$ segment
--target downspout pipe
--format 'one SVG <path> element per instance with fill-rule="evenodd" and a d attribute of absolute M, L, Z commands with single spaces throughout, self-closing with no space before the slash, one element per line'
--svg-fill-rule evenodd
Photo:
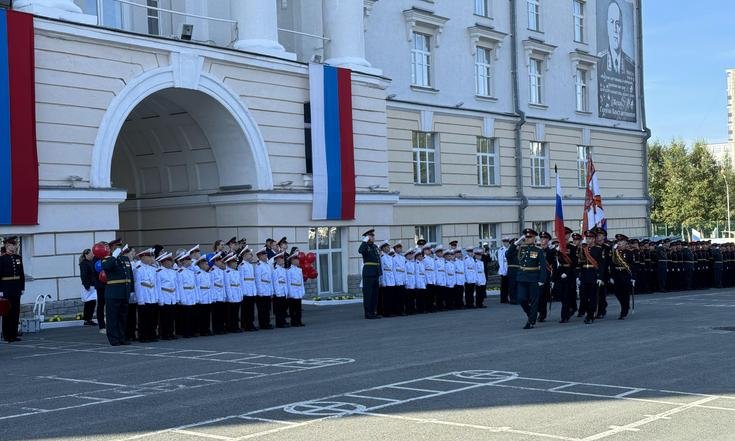
<path fill-rule="evenodd" d="M 523 178 L 523 160 L 522 137 L 522 128 L 526 121 L 526 114 L 520 109 L 519 88 L 518 57 L 517 24 L 517 4 L 516 0 L 509 0 L 511 13 L 510 15 L 511 21 L 510 25 L 511 35 L 512 88 L 514 112 L 518 119 L 514 129 L 515 141 L 516 192 L 516 194 L 520 201 L 518 208 L 518 217 L 519 233 L 524 229 L 525 219 L 525 210 L 528 205 L 528 201 L 524 193 Z"/>
<path fill-rule="evenodd" d="M 644 133 L 641 146 L 643 153 L 643 190 L 646 201 L 646 233 L 649 237 L 652 233 L 651 228 L 651 212 L 652 202 L 649 192 L 649 179 L 648 164 L 649 160 L 648 147 L 648 142 L 651 137 L 651 130 L 647 127 L 645 107 L 644 80 L 643 57 L 643 21 L 642 17 L 643 13 L 642 4 L 642 0 L 636 1 L 637 36 L 638 66 L 639 96 L 640 116 L 641 126 Z"/>

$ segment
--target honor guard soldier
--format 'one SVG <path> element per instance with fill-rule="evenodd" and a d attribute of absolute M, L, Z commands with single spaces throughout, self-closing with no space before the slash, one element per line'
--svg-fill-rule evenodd
<path fill-rule="evenodd" d="M 395 290 L 394 295 L 395 299 L 393 303 L 393 313 L 397 315 L 405 315 L 406 291 L 406 259 L 402 253 L 402 244 L 399 242 L 393 246 L 395 253 L 393 257 L 393 262 L 395 285 Z"/>
<path fill-rule="evenodd" d="M 506 251 L 507 268 L 508 286 L 508 298 L 510 304 L 517 304 L 517 288 L 518 290 L 517 278 L 519 267 L 517 247 L 512 247 L 512 244 L 510 245 Z"/>
<path fill-rule="evenodd" d="M 657 270 L 658 292 L 667 292 L 668 290 L 667 280 L 668 276 L 669 256 L 668 248 L 669 240 L 667 238 L 656 246 Z"/>
<path fill-rule="evenodd" d="M 198 327 L 200 336 L 208 336 L 212 335 L 211 326 L 212 282 L 209 264 L 206 256 L 201 256 L 193 263 L 196 265 L 195 274 L 199 292 L 198 313 Z"/>
<path fill-rule="evenodd" d="M 375 236 L 375 232 L 373 228 L 362 234 L 362 240 L 358 252 L 363 257 L 362 278 L 362 284 L 364 315 L 365 319 L 373 319 L 380 318 L 377 314 L 379 280 L 382 274 L 380 264 L 381 260 L 379 251 L 374 242 Z"/>
<path fill-rule="evenodd" d="M 412 315 L 416 313 L 416 264 L 415 255 L 416 251 L 412 249 L 408 249 L 405 254 L 406 264 L 405 262 L 406 272 L 406 292 L 404 306 L 403 304 L 404 310 L 407 315 Z"/>
<path fill-rule="evenodd" d="M 159 308 L 160 321 L 159 322 L 159 329 L 161 340 L 173 340 L 177 338 L 174 333 L 174 322 L 176 306 L 178 300 L 177 295 L 177 291 L 176 270 L 173 269 L 173 257 L 171 252 L 163 251 L 157 259 L 161 266 L 157 269 L 156 278 L 156 286 L 158 290 Z"/>
<path fill-rule="evenodd" d="M 255 308 L 257 296 L 257 292 L 255 280 L 254 266 L 251 262 L 252 256 L 252 251 L 246 246 L 241 252 L 241 262 L 239 266 L 239 270 L 243 291 L 243 300 L 241 310 L 241 325 L 244 330 L 249 332 L 258 331 L 254 324 L 255 314 Z"/>
<path fill-rule="evenodd" d="M 538 233 L 532 229 L 528 228 L 523 231 L 523 236 L 510 246 L 508 253 L 516 255 L 519 266 L 517 277 L 517 301 L 522 307 L 527 316 L 527 322 L 523 329 L 532 329 L 535 325 L 538 313 L 539 289 L 545 284 L 547 272 L 544 269 L 546 264 L 544 251 L 535 244 Z"/>
<path fill-rule="evenodd" d="M 437 293 L 436 278 L 436 267 L 435 265 L 436 259 L 433 255 L 432 247 L 428 244 L 424 244 L 422 250 L 423 256 L 422 261 L 426 279 L 426 287 L 424 297 L 423 308 L 422 312 L 434 313 L 437 310 L 435 305 Z"/>
<path fill-rule="evenodd" d="M 238 255 L 234 252 L 232 252 L 225 257 L 224 262 L 226 266 L 225 273 L 225 287 L 226 307 L 227 311 L 226 316 L 226 331 L 230 333 L 239 333 L 243 331 L 240 325 L 240 311 L 243 298 L 241 277 L 238 268 Z"/>
<path fill-rule="evenodd" d="M 694 254 L 691 248 L 695 243 L 684 242 L 684 245 L 682 249 L 682 253 L 684 273 L 684 283 L 687 291 L 693 289 L 695 258 Z"/>
<path fill-rule="evenodd" d="M 721 250 L 719 244 L 713 244 L 710 250 L 713 272 L 712 270 L 713 283 L 713 287 L 719 289 L 723 287 L 722 283 L 723 261 L 723 255 Z"/>
<path fill-rule="evenodd" d="M 212 323 L 212 330 L 215 335 L 220 335 L 225 333 L 226 308 L 226 302 L 224 272 L 225 266 L 223 262 L 224 252 L 215 252 L 209 259 L 211 283 L 211 293 L 212 311 L 211 315 Z"/>
<path fill-rule="evenodd" d="M 140 260 L 140 265 L 138 265 L 134 272 L 134 288 L 138 305 L 139 327 L 139 341 L 143 343 L 157 341 L 156 331 L 158 319 L 157 311 L 158 309 L 158 297 L 156 287 L 156 269 L 154 266 L 154 248 L 149 248 L 138 253 L 137 256 Z"/>
<path fill-rule="evenodd" d="M 586 239 L 582 244 L 579 250 L 578 257 L 578 268 L 580 292 L 580 314 L 584 309 L 585 317 L 584 324 L 592 324 L 597 315 L 598 299 L 598 291 L 604 287 L 604 271 L 601 263 L 604 257 L 602 248 L 598 246 L 592 246 L 589 244 L 595 242 L 597 235 L 594 231 L 587 230 L 584 235 Z"/>
<path fill-rule="evenodd" d="M 393 267 L 394 263 L 391 254 L 391 247 L 389 241 L 384 241 L 380 246 L 381 253 L 380 260 L 381 272 L 377 311 L 379 315 L 387 317 L 391 316 L 391 303 L 393 300 L 393 294 L 395 286 L 395 277 Z"/>
<path fill-rule="evenodd" d="M 179 292 L 180 315 L 177 319 L 177 331 L 185 338 L 189 338 L 194 337 L 197 329 L 197 323 L 196 306 L 199 298 L 195 272 L 192 271 L 192 258 L 187 250 L 177 256 L 176 260 L 179 266 L 177 274 L 177 288 Z"/>
<path fill-rule="evenodd" d="M 561 302 L 560 323 L 567 323 L 574 313 L 576 309 L 576 302 L 575 267 L 576 255 L 571 253 L 576 253 L 577 246 L 569 244 L 565 253 L 561 248 L 557 254 L 558 262 L 557 270 L 554 274 L 554 281 L 557 292 Z"/>
<path fill-rule="evenodd" d="M 469 245 L 465 250 L 466 254 L 464 258 L 457 260 L 462 262 L 462 266 L 464 269 L 464 300 L 465 308 L 469 308 L 473 307 L 478 308 L 483 305 L 484 297 L 482 300 L 477 292 L 477 267 L 474 253 L 475 249 Z"/>
<path fill-rule="evenodd" d="M 275 319 L 275 324 L 276 328 L 285 328 L 290 326 L 286 321 L 288 288 L 287 271 L 285 268 L 285 253 L 282 251 L 274 256 L 275 266 L 273 272 L 273 288 L 274 292 L 273 303 L 273 308 Z"/>
<path fill-rule="evenodd" d="M 615 238 L 617 242 L 616 247 L 613 251 L 612 256 L 612 265 L 611 269 L 612 275 L 611 283 L 613 284 L 616 297 L 620 303 L 621 309 L 619 320 L 624 320 L 628 315 L 630 308 L 630 303 L 632 291 L 635 286 L 636 281 L 633 277 L 633 253 L 628 244 L 629 238 L 623 234 L 617 234 Z"/>
<path fill-rule="evenodd" d="M 289 260 L 291 262 L 287 271 L 288 289 L 288 307 L 291 327 L 301 327 L 305 326 L 302 320 L 302 299 L 305 294 L 303 274 L 302 270 L 299 265 L 298 253 L 291 253 Z"/>
<path fill-rule="evenodd" d="M 556 263 L 556 255 L 555 250 L 550 247 L 549 244 L 552 238 L 550 233 L 543 231 L 539 236 L 541 241 L 540 246 L 544 253 L 545 257 L 545 264 L 541 270 L 546 272 L 545 283 L 539 288 L 538 317 L 538 322 L 542 323 L 546 320 L 552 299 L 552 286 Z"/>
<path fill-rule="evenodd" d="M 114 346 L 131 344 L 126 340 L 126 322 L 130 292 L 134 290 L 134 279 L 131 262 L 126 256 L 122 255 L 122 246 L 121 239 L 117 239 L 109 243 L 112 254 L 102 261 L 102 267 L 107 277 L 105 293 L 105 301 L 106 307 L 105 314 L 107 318 L 107 336 L 109 343 Z"/>
<path fill-rule="evenodd" d="M 435 257 L 434 261 L 435 279 L 435 294 L 434 298 L 436 310 L 440 311 L 445 310 L 445 300 L 447 297 L 447 281 L 445 264 L 446 260 L 444 257 L 444 248 L 442 244 L 438 244 L 434 250 Z"/>
<path fill-rule="evenodd" d="M 427 298 L 427 279 L 424 261 L 425 257 L 422 248 L 416 248 L 415 253 L 416 279 L 416 312 L 421 313 L 427 312 L 426 308 Z"/>
<path fill-rule="evenodd" d="M 488 307 L 484 303 L 486 296 L 487 281 L 484 269 L 485 269 L 485 263 L 483 259 L 484 252 L 484 248 L 478 247 L 473 250 L 474 258 L 475 288 L 476 308 L 484 309 Z M 469 269 L 468 265 L 465 266 Z"/>
<path fill-rule="evenodd" d="M 4 244 L 5 252 L 0 257 L 0 294 L 10 302 L 10 310 L 6 316 L 2 318 L 2 335 L 4 340 L 9 343 L 22 340 L 18 337 L 18 329 L 20 309 L 20 300 L 25 288 L 25 279 L 22 258 L 17 254 L 18 238 L 14 236 L 4 238 Z"/>
<path fill-rule="evenodd" d="M 260 330 L 269 330 L 274 328 L 270 321 L 272 299 L 273 295 L 273 269 L 268 262 L 268 253 L 269 249 L 264 248 L 255 253 L 259 261 L 255 269 L 257 299 L 258 321 Z"/>
<path fill-rule="evenodd" d="M 606 243 L 607 231 L 600 227 L 594 229 L 596 236 L 595 244 L 592 247 L 593 256 L 596 256 L 599 250 L 600 255 L 600 259 L 598 260 L 600 268 L 600 273 L 603 284 L 598 287 L 598 301 L 596 319 L 603 319 L 606 315 L 606 309 L 608 304 L 606 299 L 607 295 L 607 287 L 604 282 L 611 278 L 610 275 L 611 247 Z"/>
<path fill-rule="evenodd" d="M 500 303 L 509 303 L 508 276 L 508 262 L 506 256 L 506 252 L 509 245 L 509 239 L 506 237 L 502 239 L 502 246 L 498 250 L 497 256 L 498 266 L 498 273 L 501 277 L 500 294 Z"/>

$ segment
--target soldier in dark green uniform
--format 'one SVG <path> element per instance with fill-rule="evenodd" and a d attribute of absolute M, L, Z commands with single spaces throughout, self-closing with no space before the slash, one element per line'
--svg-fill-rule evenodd
<path fill-rule="evenodd" d="M 358 251 L 362 255 L 363 261 L 362 277 L 364 314 L 366 319 L 377 319 L 381 317 L 376 313 L 377 306 L 379 279 L 381 274 L 380 259 L 380 254 L 378 248 L 374 243 L 375 233 L 374 229 L 370 229 L 363 234 L 363 239 Z"/>
<path fill-rule="evenodd" d="M 508 293 L 509 303 L 514 305 L 518 304 L 517 297 L 517 277 L 519 268 L 518 255 L 517 250 L 510 252 L 510 246 L 506 252 L 506 259 L 508 267 L 508 271 L 507 275 L 508 279 Z"/>
<path fill-rule="evenodd" d="M 112 255 L 106 257 L 102 262 L 102 266 L 107 278 L 105 293 L 107 324 L 107 334 L 108 340 L 112 346 L 126 345 L 130 344 L 126 339 L 126 331 L 129 296 L 133 289 L 133 274 L 131 262 L 126 256 L 122 254 L 121 239 L 117 239 L 109 243 Z"/>
<path fill-rule="evenodd" d="M 538 233 L 532 229 L 528 228 L 523 231 L 523 236 L 510 246 L 507 253 L 516 254 L 518 259 L 519 265 L 517 276 L 517 289 L 516 293 L 518 302 L 522 307 L 527 316 L 527 322 L 523 329 L 532 329 L 535 325 L 538 314 L 539 290 L 546 282 L 547 273 L 545 269 L 546 262 L 544 252 L 540 247 L 536 246 L 535 241 Z"/>
<path fill-rule="evenodd" d="M 16 252 L 17 248 L 17 237 L 13 236 L 4 238 L 4 244 L 5 252 L 0 257 L 0 294 L 10 302 L 10 311 L 2 320 L 2 335 L 4 340 L 9 343 L 22 340 L 18 337 L 18 327 L 20 308 L 20 300 L 25 287 L 25 280 L 22 259 Z"/>

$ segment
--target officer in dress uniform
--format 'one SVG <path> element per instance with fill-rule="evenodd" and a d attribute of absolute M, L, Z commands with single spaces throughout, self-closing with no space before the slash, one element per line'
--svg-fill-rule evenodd
<path fill-rule="evenodd" d="M 402 244 L 399 242 L 392 247 L 395 252 L 393 259 L 393 263 L 395 286 L 393 308 L 393 314 L 400 315 L 405 315 L 406 291 L 406 259 L 402 253 Z"/>
<path fill-rule="evenodd" d="M 569 244 L 565 253 L 562 249 L 557 254 L 558 263 L 557 270 L 554 274 L 554 281 L 557 292 L 561 302 L 561 313 L 560 323 L 567 323 L 574 313 L 576 308 L 575 266 L 572 256 L 576 257 L 571 253 L 576 253 L 577 246 Z"/>
<path fill-rule="evenodd" d="M 723 259 L 723 255 L 719 245 L 715 243 L 710 249 L 713 270 L 712 274 L 713 278 L 713 287 L 719 289 L 723 287 L 722 283 Z"/>
<path fill-rule="evenodd" d="M 519 265 L 517 276 L 517 301 L 522 307 L 527 316 L 527 322 L 523 329 L 532 329 L 535 325 L 538 313 L 539 289 L 545 284 L 547 274 L 544 269 L 546 264 L 544 252 L 540 247 L 536 246 L 535 241 L 538 233 L 532 229 L 528 228 L 523 231 L 523 236 L 520 238 L 509 247 L 508 254 L 516 254 Z"/>
<path fill-rule="evenodd" d="M 246 246 L 241 252 L 241 262 L 238 269 L 240 274 L 243 291 L 243 300 L 241 308 L 241 326 L 243 330 L 250 332 L 257 331 L 257 327 L 254 326 L 255 312 L 255 308 L 257 296 L 257 292 L 255 280 L 254 268 L 251 262 L 252 256 L 252 250 Z M 298 259 L 298 255 L 295 253 L 296 259 Z"/>
<path fill-rule="evenodd" d="M 667 292 L 667 287 L 668 265 L 669 261 L 668 248 L 669 240 L 667 239 L 657 244 L 655 251 L 657 264 L 656 270 L 657 276 L 657 288 L 659 292 Z"/>
<path fill-rule="evenodd" d="M 575 282 L 578 278 L 578 258 L 580 245 L 583 238 L 581 234 L 572 232 L 569 228 L 569 233 L 568 237 L 571 237 L 571 242 L 568 242 L 567 246 L 569 259 L 571 259 L 572 271 L 573 276 L 571 290 L 573 290 L 571 306 L 572 306 L 572 315 L 577 312 L 578 308 L 577 303 L 577 298 L 578 284 Z"/>
<path fill-rule="evenodd" d="M 376 319 L 381 317 L 377 313 L 379 281 L 381 275 L 382 275 L 380 263 L 380 253 L 374 242 L 375 238 L 375 232 L 373 228 L 363 233 L 361 243 L 358 251 L 363 260 L 362 275 L 363 306 L 365 319 Z"/>
<path fill-rule="evenodd" d="M 549 242 L 552 238 L 550 233 L 543 231 L 539 236 L 541 240 L 540 247 L 543 251 L 545 256 L 545 264 L 541 270 L 546 272 L 545 283 L 540 287 L 539 292 L 538 322 L 542 323 L 546 320 L 551 302 L 552 302 L 552 290 L 551 285 L 554 280 L 554 275 L 556 268 L 556 251 L 549 246 Z"/>
<path fill-rule="evenodd" d="M 14 236 L 4 238 L 5 251 L 0 257 L 0 294 L 10 302 L 10 310 L 6 316 L 2 318 L 2 335 L 4 340 L 9 343 L 22 340 L 18 337 L 18 328 L 20 309 L 20 303 L 21 297 L 25 288 L 25 279 L 22 258 L 17 253 L 18 238 Z"/>
<path fill-rule="evenodd" d="M 600 273 L 603 284 L 598 287 L 597 319 L 603 319 L 606 315 L 606 309 L 608 305 L 606 298 L 607 296 L 607 287 L 605 282 L 610 280 L 611 247 L 606 243 L 607 233 L 602 227 L 595 228 L 596 238 L 594 245 L 592 247 L 593 257 L 599 250 L 600 256 L 600 260 L 598 260 L 600 267 Z"/>
<path fill-rule="evenodd" d="M 150 248 L 137 253 L 140 263 L 134 270 L 134 286 L 138 306 L 139 326 L 138 332 L 139 336 L 139 341 L 142 343 L 157 341 L 156 335 L 158 300 L 156 286 L 156 269 L 153 265 L 154 261 L 154 248 Z"/>
<path fill-rule="evenodd" d="M 623 234 L 617 234 L 615 237 L 617 242 L 616 247 L 613 251 L 612 256 L 612 268 L 611 266 L 612 277 L 611 281 L 614 287 L 616 297 L 621 305 L 621 312 L 618 320 L 624 320 L 627 316 L 630 309 L 630 304 L 632 289 L 634 288 L 636 281 L 633 277 L 633 271 L 634 259 L 632 250 L 629 248 L 628 243 L 629 238 Z"/>
<path fill-rule="evenodd" d="M 273 308 L 275 319 L 275 324 L 276 328 L 285 328 L 291 326 L 286 322 L 288 287 L 288 280 L 287 271 L 285 268 L 285 252 L 280 252 L 274 256 L 275 265 L 272 278 L 274 295 L 273 300 Z"/>
<path fill-rule="evenodd" d="M 584 233 L 585 240 L 579 249 L 578 256 L 578 276 L 580 291 L 580 314 L 584 311 L 585 317 L 585 324 L 592 324 L 597 314 L 598 298 L 598 289 L 604 286 L 603 278 L 604 274 L 601 265 L 603 258 L 603 251 L 601 247 L 592 246 L 589 244 L 594 242 L 597 236 L 594 231 L 589 230 Z"/>
<path fill-rule="evenodd" d="M 105 314 L 107 318 L 107 336 L 109 343 L 113 346 L 126 345 L 130 344 L 126 338 L 128 306 L 130 294 L 134 289 L 134 279 L 132 265 L 128 257 L 122 254 L 122 243 L 120 238 L 110 242 L 111 255 L 102 260 L 102 267 L 106 274 L 107 278 L 105 293 Z"/>

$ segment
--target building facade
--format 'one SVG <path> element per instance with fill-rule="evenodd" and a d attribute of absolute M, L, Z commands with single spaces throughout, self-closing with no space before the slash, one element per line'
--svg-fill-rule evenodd
<path fill-rule="evenodd" d="M 728 142 L 711 143 L 706 146 L 715 159 L 722 165 L 726 165 L 735 168 L 735 114 L 735 69 L 726 69 L 726 76 L 727 104 L 728 132 Z"/>
<path fill-rule="evenodd" d="M 15 0 L 15 9 L 36 14 L 36 108 L 40 185 L 39 226 L 0 227 L 0 234 L 21 234 L 24 263 L 30 280 L 25 302 L 42 293 L 60 300 L 79 296 L 77 255 L 93 243 L 120 235 L 135 248 L 159 243 L 170 249 L 237 236 L 259 247 L 266 238 L 287 236 L 291 244 L 318 254 L 315 293 L 359 292 L 360 260 L 356 252 L 363 229 L 376 228 L 378 238 L 413 245 L 420 236 L 440 244 L 456 238 L 461 244 L 497 243 L 503 235 L 516 236 L 524 226 L 552 230 L 556 169 L 562 181 L 567 224 L 578 230 L 582 215 L 588 152 L 594 158 L 610 233 L 647 234 L 646 126 L 642 84 L 640 1 L 612 0 L 451 0 L 233 0 L 141 1 L 93 0 Z M 308 61 L 315 61 L 352 69 L 357 218 L 353 221 L 314 221 L 311 217 L 311 174 L 307 167 L 305 105 L 309 98 Z"/>

